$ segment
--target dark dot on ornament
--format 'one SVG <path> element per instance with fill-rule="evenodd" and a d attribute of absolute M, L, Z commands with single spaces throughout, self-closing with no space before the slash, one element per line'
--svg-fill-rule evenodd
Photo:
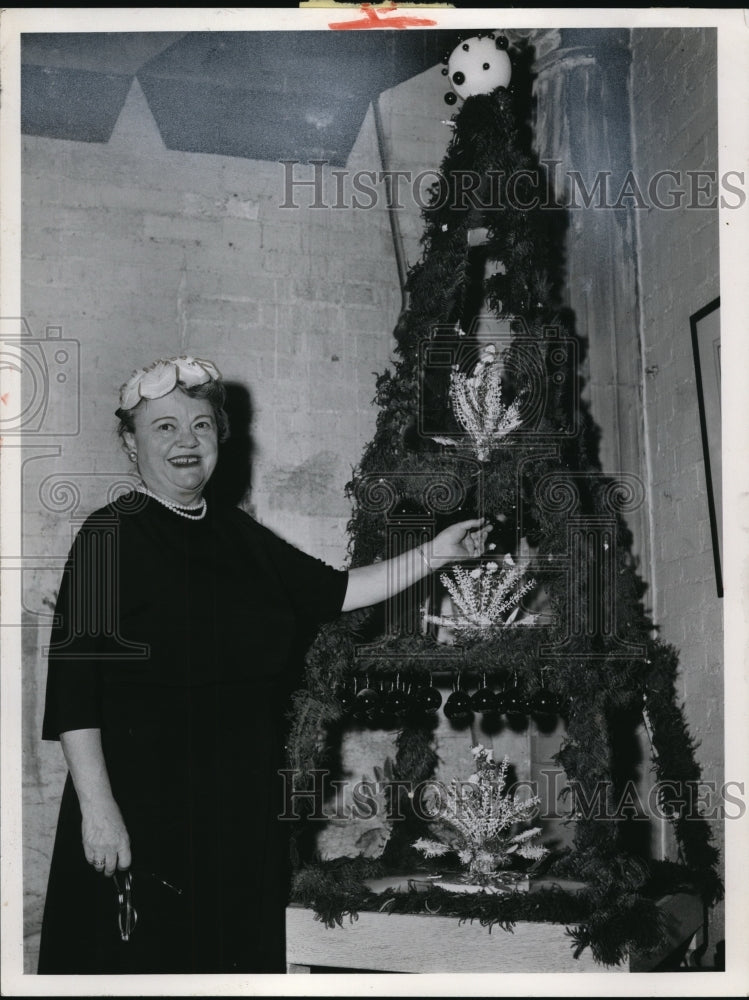
<path fill-rule="evenodd" d="M 496 39 L 495 38 L 495 36 L 493 32 L 489 32 L 487 37 L 492 40 Z"/>
<path fill-rule="evenodd" d="M 485 70 L 485 71 L 490 69 L 490 64 L 488 63 L 484 63 L 482 68 Z"/>
<path fill-rule="evenodd" d="M 465 81 L 465 76 L 462 72 L 458 71 L 453 74 L 452 79 L 454 84 L 458 86 L 462 85 Z"/>
<path fill-rule="evenodd" d="M 468 43 L 464 43 L 462 46 L 463 51 L 469 51 L 469 47 Z"/>
<path fill-rule="evenodd" d="M 441 71 L 441 72 L 443 76 L 447 76 L 449 71 L 447 67 L 444 67 Z"/>
<path fill-rule="evenodd" d="M 457 100 L 457 96 L 452 92 L 447 92 L 444 97 L 445 103 L 449 105 L 454 105 Z"/>
<path fill-rule="evenodd" d="M 508 41 L 505 36 L 501 36 L 495 40 L 495 44 L 498 49 L 506 49 L 508 46 Z"/>

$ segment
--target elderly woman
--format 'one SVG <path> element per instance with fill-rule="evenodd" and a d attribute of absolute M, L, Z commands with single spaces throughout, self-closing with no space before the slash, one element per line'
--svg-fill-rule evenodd
<path fill-rule="evenodd" d="M 384 562 L 347 571 L 337 570 L 287 544 L 236 507 L 222 506 L 204 495 L 228 429 L 221 376 L 211 362 L 184 357 L 163 360 L 134 374 L 120 391 L 120 436 L 141 480 L 133 491 L 89 516 L 73 544 L 59 592 L 51 641 L 43 739 L 60 740 L 68 766 L 50 873 L 41 940 L 39 973 L 282 972 L 286 851 L 279 821 L 284 704 L 300 658 L 320 625 L 346 611 L 374 604 L 388 597 L 388 581 L 399 580 L 405 588 L 429 571 L 424 560 L 404 552 L 397 567 Z M 475 519 L 451 526 L 434 540 L 432 568 L 482 552 L 489 527 Z"/>

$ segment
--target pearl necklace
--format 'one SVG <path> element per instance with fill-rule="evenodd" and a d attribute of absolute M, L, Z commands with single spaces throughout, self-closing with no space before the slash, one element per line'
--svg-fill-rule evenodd
<path fill-rule="evenodd" d="M 195 507 L 183 507 L 153 492 L 142 483 L 136 487 L 139 491 L 151 497 L 176 514 L 190 520 L 196 521 L 205 518 L 207 511 L 207 503 L 204 497 Z M 193 514 L 187 511 L 193 511 L 200 512 Z"/>

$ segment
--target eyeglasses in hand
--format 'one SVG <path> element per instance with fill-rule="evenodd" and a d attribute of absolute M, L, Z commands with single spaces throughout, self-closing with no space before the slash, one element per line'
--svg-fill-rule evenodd
<path fill-rule="evenodd" d="M 118 922 L 121 939 L 125 942 L 130 941 L 130 936 L 137 923 L 138 915 L 132 903 L 132 876 L 130 870 L 122 872 L 115 872 L 112 877 L 118 899 Z"/>
<path fill-rule="evenodd" d="M 121 940 L 126 943 L 129 939 L 136 926 L 138 918 L 137 912 L 133 904 L 133 873 L 129 868 L 128 870 L 113 873 L 112 879 L 118 896 L 118 923 Z M 147 873 L 148 877 L 158 882 L 178 896 L 182 896 L 182 890 L 153 873 Z"/>

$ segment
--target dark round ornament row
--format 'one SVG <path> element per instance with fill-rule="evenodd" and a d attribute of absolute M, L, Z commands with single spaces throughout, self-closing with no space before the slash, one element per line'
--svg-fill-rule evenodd
<path fill-rule="evenodd" d="M 372 688 L 368 681 L 358 689 L 347 685 L 338 686 L 335 693 L 345 715 L 360 723 L 372 726 L 433 720 L 441 707 L 448 720 L 457 725 L 470 724 L 476 714 L 489 717 L 508 716 L 536 716 L 550 718 L 559 715 L 562 706 L 554 695 L 544 686 L 531 695 L 515 682 L 499 690 L 485 684 L 472 693 L 458 686 L 443 702 L 442 692 L 431 684 L 405 687 L 394 684 L 389 687 Z"/>

